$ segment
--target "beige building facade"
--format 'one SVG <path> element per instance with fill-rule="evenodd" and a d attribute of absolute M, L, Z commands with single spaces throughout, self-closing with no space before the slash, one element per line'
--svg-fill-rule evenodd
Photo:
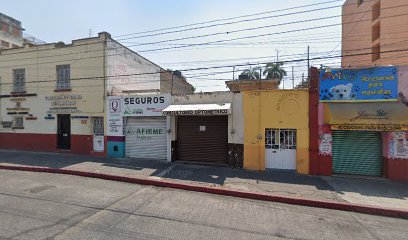
<path fill-rule="evenodd" d="M 343 4 L 342 15 L 342 67 L 347 68 L 357 68 L 369 66 L 404 65 L 408 65 L 408 33 L 406 30 L 408 26 L 408 6 L 406 0 L 348 0 Z"/>
<path fill-rule="evenodd" d="M 0 50 L 0 148 L 9 149 L 78 153 L 83 154 L 104 155 L 106 146 L 105 102 L 106 96 L 119 95 L 124 95 L 137 92 L 158 94 L 161 89 L 161 73 L 163 69 L 112 39 L 109 33 L 103 32 L 96 37 L 74 40 L 69 45 L 62 42 L 32 46 L 27 43 L 24 47 Z M 186 93 L 191 93 L 191 85 L 184 81 Z M 177 78 L 173 81 L 182 81 Z"/>

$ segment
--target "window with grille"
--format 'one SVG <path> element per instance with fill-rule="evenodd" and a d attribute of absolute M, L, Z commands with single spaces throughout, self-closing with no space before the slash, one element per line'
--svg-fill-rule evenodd
<path fill-rule="evenodd" d="M 93 134 L 96 135 L 104 135 L 104 124 L 103 117 L 93 117 Z"/>
<path fill-rule="evenodd" d="M 62 90 L 69 89 L 71 88 L 70 81 L 70 65 L 57 65 L 57 90 Z"/>
<path fill-rule="evenodd" d="M 23 117 L 14 117 L 13 121 L 12 128 L 24 128 L 23 121 Z"/>
<path fill-rule="evenodd" d="M 25 69 L 14 69 L 13 72 L 13 92 L 25 92 Z"/>
<path fill-rule="evenodd" d="M 265 132 L 265 147 L 271 149 L 296 149 L 296 129 L 266 129 Z"/>

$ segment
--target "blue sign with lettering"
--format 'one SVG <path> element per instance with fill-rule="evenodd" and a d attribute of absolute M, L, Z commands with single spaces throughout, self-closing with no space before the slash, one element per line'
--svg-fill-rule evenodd
<path fill-rule="evenodd" d="M 358 69 L 326 69 L 321 71 L 320 76 L 320 102 L 338 102 L 381 101 L 396 101 L 398 98 L 398 71 L 396 67 L 372 67 L 374 68 Z"/>

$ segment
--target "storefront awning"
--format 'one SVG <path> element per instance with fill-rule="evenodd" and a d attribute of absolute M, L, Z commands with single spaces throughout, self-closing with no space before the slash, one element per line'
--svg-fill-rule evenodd
<path fill-rule="evenodd" d="M 171 105 L 166 108 L 162 111 L 164 116 L 170 116 L 191 115 L 226 115 L 231 114 L 231 103 L 221 103 L 217 104 L 197 104 L 175 105 Z"/>

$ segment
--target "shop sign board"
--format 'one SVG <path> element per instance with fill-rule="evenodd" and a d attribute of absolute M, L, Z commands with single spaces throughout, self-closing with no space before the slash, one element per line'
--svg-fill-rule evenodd
<path fill-rule="evenodd" d="M 392 67 L 377 67 L 362 69 L 325 69 L 320 72 L 320 102 L 359 102 L 382 101 L 398 101 L 398 71 L 397 67 L 390 66 Z"/>
<path fill-rule="evenodd" d="M 46 114 L 66 114 L 81 113 L 81 112 L 77 107 L 77 102 L 78 100 L 82 100 L 82 95 L 57 95 L 53 96 L 46 96 L 45 99 L 46 100 L 50 102 L 51 106 L 48 110 Z"/>
<path fill-rule="evenodd" d="M 170 94 L 163 94 L 159 95 L 146 95 L 126 96 L 122 97 L 121 102 L 121 111 L 123 116 L 163 116 L 162 111 L 165 108 L 170 105 Z"/>
<path fill-rule="evenodd" d="M 123 122 L 121 110 L 120 105 L 121 107 L 121 97 L 108 97 L 107 102 L 107 135 L 110 136 L 123 136 Z"/>
<path fill-rule="evenodd" d="M 156 95 L 140 95 L 120 96 L 116 96 L 108 97 L 107 102 L 107 130 L 108 136 L 124 136 L 123 127 L 123 117 L 142 116 L 163 116 L 162 110 L 169 106 L 171 98 L 170 94 L 158 94 Z"/>
<path fill-rule="evenodd" d="M 168 116 L 174 116 L 193 115 L 225 115 L 229 114 L 229 113 L 228 109 L 214 109 L 212 110 L 194 110 L 176 111 L 167 111 L 163 112 L 163 115 Z"/>
<path fill-rule="evenodd" d="M 167 108 L 163 110 L 163 115 L 168 116 L 172 116 L 193 115 L 226 115 L 231 114 L 231 103 L 219 103 L 217 104 L 197 104 L 175 105 L 171 105 Z"/>
<path fill-rule="evenodd" d="M 407 131 L 408 129 L 408 125 L 392 124 L 340 124 L 336 125 L 331 125 L 331 129 L 334 130 L 342 130 L 361 131 Z"/>

